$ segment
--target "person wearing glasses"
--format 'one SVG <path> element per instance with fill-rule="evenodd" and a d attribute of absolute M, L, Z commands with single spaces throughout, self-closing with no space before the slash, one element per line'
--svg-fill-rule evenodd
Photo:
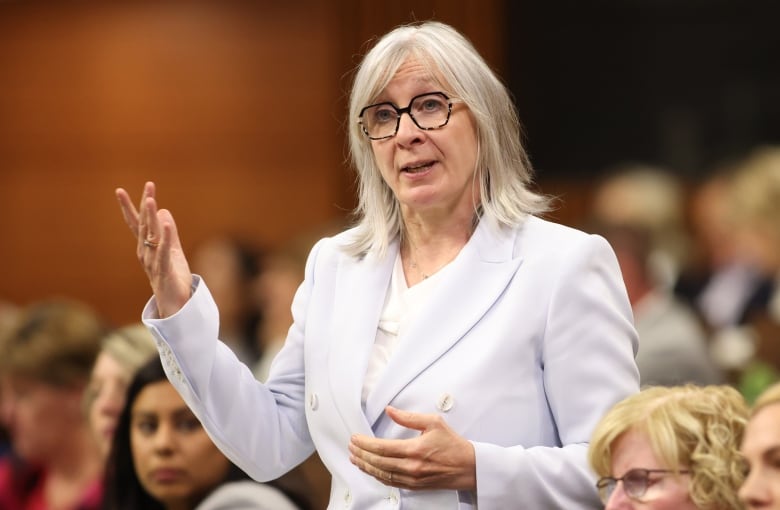
<path fill-rule="evenodd" d="M 380 39 L 365 56 L 355 76 L 349 107 L 349 136 L 352 158 L 360 183 L 355 227 L 316 243 L 311 252 L 292 307 L 294 322 L 264 385 L 217 341 L 218 314 L 204 281 L 190 272 L 170 210 L 158 209 L 154 183 L 146 183 L 137 210 L 125 189 L 116 190 L 125 220 L 137 238 L 136 252 L 155 293 L 142 315 L 157 340 L 169 377 L 224 452 L 257 480 L 274 479 L 317 451 L 332 477 L 329 508 L 484 509 L 598 508 L 600 503 L 587 466 L 587 443 L 597 420 L 616 402 L 638 390 L 637 341 L 630 306 L 614 253 L 605 239 L 540 219 L 548 200 L 531 189 L 531 167 L 521 144 L 519 120 L 508 91 L 467 39 L 447 24 L 427 22 L 398 27 Z"/>
<path fill-rule="evenodd" d="M 739 450 L 748 413 L 747 405 L 739 392 L 731 386 L 721 385 L 702 386 L 686 385 L 669 387 L 648 387 L 615 405 L 600 421 L 592 436 L 589 449 L 589 462 L 599 478 L 596 485 L 606 510 L 734 510 L 742 508 L 737 497 L 737 491 L 744 478 L 744 465 Z"/>
<path fill-rule="evenodd" d="M 747 476 L 739 491 L 739 496 L 747 509 L 780 510 L 780 383 L 776 383 L 763 391 L 754 402 L 741 446 L 741 451 L 745 459 L 747 470 Z"/>

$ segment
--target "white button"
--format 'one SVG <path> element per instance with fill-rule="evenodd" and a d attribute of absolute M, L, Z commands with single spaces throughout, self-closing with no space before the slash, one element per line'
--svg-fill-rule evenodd
<path fill-rule="evenodd" d="M 447 412 L 453 407 L 454 403 L 454 398 L 450 394 L 446 393 L 440 396 L 437 401 L 436 405 L 437 409 L 443 412 Z"/>
<path fill-rule="evenodd" d="M 394 490 L 387 499 L 394 505 L 397 506 L 399 500 L 398 495 Z"/>
<path fill-rule="evenodd" d="M 349 489 L 346 489 L 344 493 L 343 499 L 345 504 L 345 505 L 349 505 L 351 502 L 351 494 Z"/>
<path fill-rule="evenodd" d="M 311 393 L 309 399 L 309 404 L 310 408 L 312 411 L 316 411 L 318 407 L 318 397 L 316 393 Z"/>

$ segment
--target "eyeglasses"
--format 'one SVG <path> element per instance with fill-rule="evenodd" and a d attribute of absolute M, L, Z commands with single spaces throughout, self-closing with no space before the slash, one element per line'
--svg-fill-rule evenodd
<path fill-rule="evenodd" d="M 644 496 L 648 488 L 650 477 L 652 474 L 665 475 L 673 473 L 686 474 L 690 472 L 685 470 L 678 471 L 659 469 L 646 469 L 636 468 L 628 471 L 621 478 L 609 477 L 601 477 L 596 484 L 602 503 L 606 504 L 616 488 L 618 482 L 623 481 L 624 492 L 632 499 L 639 500 Z"/>
<path fill-rule="evenodd" d="M 358 121 L 364 133 L 372 140 L 379 140 L 393 137 L 398 131 L 401 115 L 406 112 L 418 128 L 425 130 L 432 130 L 440 128 L 447 124 L 452 110 L 452 100 L 442 92 L 430 92 L 413 97 L 409 105 L 404 108 L 399 108 L 391 102 L 384 102 L 370 105 L 363 108 L 360 112 Z"/>

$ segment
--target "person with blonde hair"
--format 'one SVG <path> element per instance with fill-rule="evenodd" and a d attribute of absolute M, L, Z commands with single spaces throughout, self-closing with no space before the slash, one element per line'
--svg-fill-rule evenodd
<path fill-rule="evenodd" d="M 128 385 L 136 370 L 157 353 L 153 338 L 146 327 L 141 323 L 124 326 L 112 331 L 103 339 L 101 348 L 91 372 L 90 380 L 85 396 L 85 405 L 89 423 L 103 455 L 107 458 L 119 415 L 123 406 Z"/>
<path fill-rule="evenodd" d="M 753 405 L 742 443 L 741 450 L 745 460 L 747 471 L 747 475 L 738 495 L 748 509 L 780 510 L 780 383 L 775 383 L 760 394 Z"/>
<path fill-rule="evenodd" d="M 739 448 L 748 414 L 747 405 L 741 395 L 732 387 L 724 385 L 699 386 L 685 385 L 670 387 L 648 387 L 615 405 L 602 419 L 595 429 L 589 446 L 589 462 L 599 478 L 596 485 L 607 510 L 628 509 L 665 510 L 726 510 L 741 509 L 736 493 L 745 476 Z"/>
<path fill-rule="evenodd" d="M 191 272 L 170 210 L 158 209 L 155 183 L 146 182 L 138 209 L 125 189 L 116 190 L 123 216 L 136 238 L 135 251 L 154 292 L 142 318 L 155 335 L 168 376 L 223 451 L 257 480 L 271 480 L 286 472 L 317 451 L 331 474 L 330 508 L 383 509 L 595 508 L 600 504 L 586 465 L 587 442 L 593 426 L 611 405 L 640 388 L 634 356 L 638 341 L 630 306 L 614 252 L 604 239 L 542 219 L 548 200 L 533 189 L 531 168 L 521 142 L 519 121 L 508 90 L 466 38 L 447 24 L 427 22 L 398 27 L 379 39 L 363 60 L 355 76 L 349 107 L 350 148 L 360 181 L 356 226 L 314 244 L 292 306 L 293 323 L 264 385 L 218 340 L 219 314 L 204 280 Z"/>

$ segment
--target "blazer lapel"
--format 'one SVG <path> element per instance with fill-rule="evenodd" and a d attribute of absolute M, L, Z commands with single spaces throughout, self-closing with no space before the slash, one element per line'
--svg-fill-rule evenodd
<path fill-rule="evenodd" d="M 448 273 L 433 291 L 427 304 L 419 311 L 414 322 L 409 327 L 366 403 L 366 416 L 372 427 L 395 396 L 418 375 L 456 344 L 494 304 L 511 280 L 521 263 L 521 258 L 513 258 L 513 249 L 517 230 L 490 227 L 483 218 L 470 240 L 447 269 Z"/>
<path fill-rule="evenodd" d="M 398 242 L 394 241 L 390 246 L 385 257 L 380 259 L 367 255 L 363 260 L 340 267 L 336 283 L 334 314 L 329 335 L 332 339 L 328 359 L 328 372 L 332 393 L 343 419 L 352 431 L 367 434 L 372 434 L 362 409 L 361 396 L 369 358 L 375 341 L 379 320 L 386 296 L 394 263 L 398 253 Z"/>

